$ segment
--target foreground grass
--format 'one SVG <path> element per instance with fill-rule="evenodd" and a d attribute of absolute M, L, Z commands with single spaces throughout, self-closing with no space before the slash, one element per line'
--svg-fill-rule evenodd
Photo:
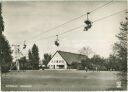
<path fill-rule="evenodd" d="M 23 71 L 18 72 L 14 71 L 10 72 L 7 74 L 2 74 L 2 82 L 1 87 L 2 85 L 2 90 L 9 90 L 16 91 L 21 90 L 25 91 L 29 90 L 34 90 L 38 91 L 41 90 L 41 91 L 45 90 L 50 91 L 48 90 L 55 91 L 53 90 L 64 91 L 75 91 L 73 90 L 78 91 L 95 90 L 118 90 L 116 87 L 116 82 L 118 81 L 116 76 L 117 72 L 107 72 L 109 71 L 95 72 L 90 71 L 88 72 L 83 71 L 67 70 L 45 70 L 43 71 L 27 71 L 23 72 Z M 11 86 L 12 85 L 14 86 Z"/>

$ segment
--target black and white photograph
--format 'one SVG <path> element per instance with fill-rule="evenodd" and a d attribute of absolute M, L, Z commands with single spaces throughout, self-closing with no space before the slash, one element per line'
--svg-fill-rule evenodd
<path fill-rule="evenodd" d="M 0 3 L 0 68 L 1 74 L 0 81 L 1 91 L 77 91 L 75 92 L 82 91 L 127 91 L 127 51 L 128 19 L 127 0 L 1 0 Z"/>

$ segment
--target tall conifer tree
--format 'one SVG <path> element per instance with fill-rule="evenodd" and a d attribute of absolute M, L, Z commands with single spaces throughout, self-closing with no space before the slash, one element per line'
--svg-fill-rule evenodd
<path fill-rule="evenodd" d="M 2 14 L 2 7 L 0 2 L 0 62 L 1 70 L 2 72 L 6 72 L 9 71 L 11 65 L 12 59 L 11 52 L 12 54 L 11 49 L 11 48 L 8 41 L 4 35 L 2 34 L 4 31 L 4 24 Z"/>

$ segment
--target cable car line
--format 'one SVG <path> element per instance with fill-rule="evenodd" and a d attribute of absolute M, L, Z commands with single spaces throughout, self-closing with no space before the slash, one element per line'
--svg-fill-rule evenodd
<path fill-rule="evenodd" d="M 60 36 L 67 33 L 78 29 L 83 27 L 85 25 L 81 25 L 81 26 L 73 28 L 69 30 L 63 32 L 59 34 L 56 34 L 59 36 Z M 42 40 L 51 38 L 56 36 L 56 35 L 52 35 L 47 37 L 42 38 Z M 38 40 L 40 40 L 39 38 Z"/>
<path fill-rule="evenodd" d="M 109 2 L 99 7 L 98 7 L 95 9 L 89 12 L 90 13 L 91 13 L 103 7 L 104 7 L 109 4 L 113 2 L 115 0 L 113 0 Z"/>
<path fill-rule="evenodd" d="M 103 20 L 112 16 L 117 15 L 117 14 L 127 10 L 128 9 L 124 9 L 124 10 L 119 11 L 110 15 L 100 18 L 92 22 L 93 23 Z M 59 36 L 65 34 L 69 32 L 71 32 L 84 26 L 85 25 L 80 25 L 82 26 L 76 27 L 74 28 L 63 32 L 57 35 Z M 47 39 L 57 36 L 55 35 L 51 35 L 53 36 L 49 36 L 42 39 L 43 41 L 43 39 Z"/>
<path fill-rule="evenodd" d="M 62 24 L 56 26 L 43 32 L 36 36 L 33 38 L 38 37 L 39 37 L 39 35 L 41 35 L 54 30 L 66 24 L 78 19 L 84 16 L 85 15 L 87 14 L 84 14 L 80 16 L 72 19 Z"/>
<path fill-rule="evenodd" d="M 59 34 L 60 35 L 62 35 L 69 32 L 73 31 L 82 27 L 84 26 L 82 24 L 81 26 L 74 28 L 64 32 Z"/>
<path fill-rule="evenodd" d="M 39 37 L 41 35 L 54 30 L 61 27 L 62 26 L 73 21 L 78 19 L 88 14 L 84 14 L 80 16 L 72 19 L 68 21 L 54 27 L 43 32 L 38 35 L 33 37 L 34 38 Z M 105 4 L 99 7 L 98 7 L 95 9 L 89 12 L 90 13 L 91 13 L 97 10 L 102 8 L 103 7 L 104 7 L 109 4 L 113 2 L 113 0 L 109 2 L 108 2 Z"/>
<path fill-rule="evenodd" d="M 127 11 L 127 9 L 126 9 L 119 11 L 112 14 L 98 19 L 94 21 L 93 22 L 93 23 L 98 21 L 103 20 L 110 17 L 118 14 L 119 13 L 124 12 L 122 11 Z"/>

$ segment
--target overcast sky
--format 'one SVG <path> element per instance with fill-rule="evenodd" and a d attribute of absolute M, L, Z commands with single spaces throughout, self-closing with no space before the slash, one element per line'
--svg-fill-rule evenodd
<path fill-rule="evenodd" d="M 42 33 L 44 32 L 73 18 L 78 17 L 83 14 L 92 10 L 108 2 L 93 1 L 93 2 L 86 1 L 81 2 L 65 1 L 59 2 L 55 1 L 51 2 L 43 1 L 30 2 L 26 1 L 14 2 L 9 1 L 11 2 L 3 2 L 3 16 L 5 24 L 5 34 L 11 45 L 12 44 L 20 44 L 22 45 L 25 39 L 28 46 L 27 50 L 31 48 L 32 44 L 36 43 L 39 47 L 40 52 L 40 56 L 42 57 L 44 53 L 49 53 L 53 54 L 57 49 L 70 52 L 78 53 L 78 50 L 85 46 L 86 47 L 90 47 L 95 53 L 100 55 L 106 57 L 112 52 L 112 47 L 113 43 L 117 41 L 117 38 L 114 36 L 119 32 L 120 22 L 124 19 L 125 15 L 126 17 L 125 12 L 118 13 L 118 14 L 105 19 L 94 23 L 92 27 L 89 31 L 83 31 L 83 28 L 78 29 L 78 30 L 67 33 L 63 35 L 59 36 L 60 43 L 60 47 L 58 49 L 54 44 L 54 40 L 55 42 L 56 37 L 52 37 L 48 39 L 43 39 L 46 37 L 59 34 L 76 27 L 78 27 L 83 24 L 83 23 L 86 18 L 86 16 L 84 16 L 78 19 L 59 28 L 51 31 L 47 33 Z M 105 7 L 104 7 L 93 12 L 89 15 L 89 19 L 92 21 L 96 20 L 103 17 L 107 16 L 119 11 L 126 9 L 126 2 L 118 1 L 119 2 L 115 1 L 110 4 Z"/>

